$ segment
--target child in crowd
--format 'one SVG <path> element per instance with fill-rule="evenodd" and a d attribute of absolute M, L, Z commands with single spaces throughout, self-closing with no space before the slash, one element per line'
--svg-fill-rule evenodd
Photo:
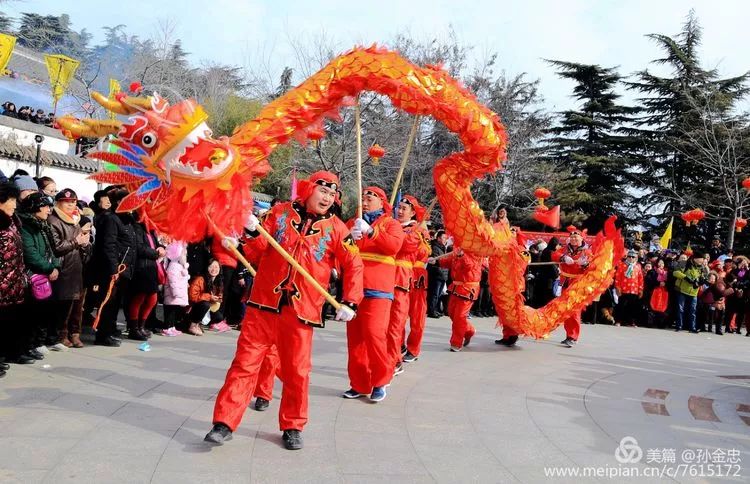
<path fill-rule="evenodd" d="M 164 315 L 167 328 L 160 333 L 165 336 L 176 336 L 183 333 L 175 328 L 181 326 L 189 307 L 188 288 L 189 277 L 186 246 L 180 242 L 172 242 L 167 246 L 166 257 L 166 283 L 164 287 Z"/>

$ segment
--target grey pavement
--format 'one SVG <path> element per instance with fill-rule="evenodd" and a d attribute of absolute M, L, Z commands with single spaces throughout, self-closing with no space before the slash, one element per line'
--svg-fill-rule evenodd
<path fill-rule="evenodd" d="M 714 336 L 635 328 L 583 325 L 580 343 L 570 350 L 557 344 L 564 336 L 560 328 L 547 340 L 521 339 L 516 349 L 496 346 L 495 319 L 474 318 L 478 332 L 471 345 L 459 353 L 448 352 L 449 320 L 428 319 L 423 353 L 388 389 L 388 399 L 377 404 L 339 397 L 347 389 L 345 328 L 335 321 L 315 333 L 309 423 L 304 432 L 305 448 L 297 453 L 283 450 L 277 423 L 278 399 L 262 414 L 249 409 L 232 442 L 211 448 L 201 441 L 211 425 L 213 401 L 233 355 L 237 332 L 168 338 L 153 336 L 150 353 L 139 351 L 136 342 L 125 341 L 121 348 L 90 347 L 53 354 L 31 366 L 13 366 L 0 385 L 0 482 L 172 483 L 333 482 L 748 482 L 750 478 L 750 338 L 734 335 Z M 672 477 L 643 474 L 658 471 L 671 473 Z"/>

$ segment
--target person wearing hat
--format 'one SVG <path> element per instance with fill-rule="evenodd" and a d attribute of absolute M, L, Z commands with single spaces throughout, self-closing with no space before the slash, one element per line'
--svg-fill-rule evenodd
<path fill-rule="evenodd" d="M 28 280 L 24 263 L 21 224 L 16 213 L 17 201 L 20 192 L 12 183 L 0 183 L 0 327 L 3 333 L 0 343 L 0 377 L 4 376 L 9 367 L 5 360 L 15 360 L 26 352 L 28 344 L 28 324 L 24 324 L 22 320 L 22 311 Z"/>
<path fill-rule="evenodd" d="M 426 210 L 420 205 L 417 198 L 413 197 L 412 204 L 415 208 L 415 215 L 417 223 L 415 230 L 419 230 L 422 239 L 420 248 L 415 255 L 415 259 L 413 263 L 412 286 L 409 295 L 409 332 L 405 346 L 406 351 L 403 357 L 403 361 L 409 363 L 417 360 L 421 351 L 421 347 L 427 315 L 427 297 L 428 275 L 426 264 L 428 259 L 432 252 L 429 234 L 423 223 L 426 216 Z M 405 199 L 412 196 L 407 195 Z"/>
<path fill-rule="evenodd" d="M 242 324 L 235 357 L 227 373 L 226 380 L 216 399 L 213 417 L 213 427 L 203 440 L 220 445 L 230 438 L 239 425 L 258 382 L 259 374 L 266 356 L 275 346 L 278 353 L 282 391 L 279 413 L 279 424 L 285 449 L 294 450 L 303 448 L 302 431 L 308 421 L 308 397 L 313 328 L 325 326 L 321 316 L 325 298 L 301 275 L 262 237 L 257 237 L 247 243 L 248 261 L 257 268 L 258 275 L 255 279 L 248 302 L 248 309 Z M 327 286 L 332 268 L 337 264 L 344 278 L 341 308 L 337 310 L 336 319 L 340 321 L 352 321 L 362 296 L 362 262 L 348 229 L 330 210 L 337 197 L 339 178 L 331 172 L 320 171 L 299 182 L 297 200 L 276 204 L 263 219 L 262 225 L 293 258 L 322 286 Z M 252 233 L 261 222 L 251 213 L 245 228 Z"/>
<path fill-rule="evenodd" d="M 569 235 L 568 242 L 564 247 L 562 251 L 553 254 L 553 259 L 559 263 L 561 282 L 563 289 L 569 285 L 572 281 L 583 273 L 589 264 L 592 254 L 583 237 L 585 232 L 572 225 L 567 228 Z M 566 337 L 561 343 L 562 345 L 570 348 L 576 344 L 579 338 L 581 322 L 581 311 L 576 314 L 566 319 L 564 323 L 564 327 L 566 332 Z"/>
<path fill-rule="evenodd" d="M 36 183 L 31 176 L 27 175 L 16 175 L 11 178 L 11 180 L 20 192 L 19 201 L 23 200 L 31 194 L 39 191 Z"/>
<path fill-rule="evenodd" d="M 410 195 L 404 195 L 401 200 L 396 211 L 397 219 L 406 235 L 402 245 L 396 256 L 396 271 L 394 289 L 394 297 L 391 307 L 387 333 L 387 350 L 393 362 L 395 376 L 403 372 L 402 358 L 406 351 L 402 351 L 406 321 L 410 314 L 410 295 L 412 291 L 417 292 L 413 287 L 415 283 L 413 279 L 415 263 L 430 255 L 430 250 L 427 241 L 426 229 L 421 226 L 421 221 L 424 216 L 425 209 L 421 206 L 416 198 Z M 412 322 L 412 332 L 421 332 L 419 320 Z M 426 295 L 423 294 L 424 303 L 426 307 Z M 424 306 L 421 314 L 426 315 Z M 421 334 L 417 337 L 421 343 Z M 420 350 L 416 349 L 417 356 Z"/>
<path fill-rule="evenodd" d="M 635 327 L 639 317 L 642 313 L 641 300 L 643 295 L 644 285 L 644 276 L 642 268 L 638 260 L 638 254 L 635 250 L 631 249 L 627 252 L 625 262 L 619 265 L 616 271 L 614 281 L 615 290 L 618 296 L 618 318 L 622 323 Z"/>
<path fill-rule="evenodd" d="M 24 262 L 27 268 L 32 273 L 46 276 L 53 285 L 60 275 L 60 260 L 54 255 L 54 238 L 48 220 L 53 204 L 52 198 L 40 192 L 34 192 L 21 201 L 19 214 L 22 224 L 22 236 L 24 251 Z M 50 321 L 54 320 L 54 304 L 49 299 L 43 300 L 35 300 L 30 295 L 27 300 L 26 307 L 34 323 L 29 354 L 36 359 L 43 359 L 42 354 L 48 350 L 47 343 L 54 343 L 50 349 L 61 351 L 67 349 L 62 345 L 57 345 L 55 335 L 51 335 L 47 332 Z"/>
<path fill-rule="evenodd" d="M 55 318 L 48 330 L 49 342 L 54 345 L 61 344 L 67 348 L 72 347 L 79 348 L 83 347 L 80 337 L 82 312 L 83 282 L 83 268 L 90 257 L 92 248 L 89 235 L 84 233 L 79 224 L 81 218 L 77 206 L 78 196 L 72 189 L 67 188 L 58 192 L 55 198 L 55 204 L 48 220 L 53 233 L 55 255 L 61 258 L 60 276 L 53 284 L 53 297 L 55 301 Z"/>
<path fill-rule="evenodd" d="M 394 361 L 388 350 L 387 337 L 390 313 L 393 300 L 396 275 L 396 256 L 404 242 L 405 234 L 400 223 L 391 217 L 392 209 L 382 187 L 370 186 L 362 190 L 362 217 L 350 220 L 348 225 L 359 249 L 364 268 L 363 273 L 364 296 L 356 318 L 347 326 L 348 372 L 351 388 L 341 395 L 349 400 L 370 394 L 370 401 L 377 402 L 386 398 L 386 387 L 391 381 L 394 371 Z"/>
<path fill-rule="evenodd" d="M 479 294 L 482 271 L 486 264 L 486 258 L 481 257 L 470 254 L 457 247 L 454 251 L 438 259 L 432 257 L 427 260 L 429 264 L 437 264 L 449 270 L 452 281 L 448 288 L 449 295 L 448 314 L 452 322 L 452 331 L 450 339 L 450 352 L 459 352 L 463 347 L 468 346 L 476 330 L 468 320 L 469 313 L 474 302 Z"/>

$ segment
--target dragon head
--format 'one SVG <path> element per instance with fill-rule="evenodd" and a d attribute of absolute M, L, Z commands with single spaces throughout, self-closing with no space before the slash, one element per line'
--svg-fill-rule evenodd
<path fill-rule="evenodd" d="M 79 137 L 99 137 L 114 135 L 106 150 L 92 153 L 88 157 L 99 159 L 102 164 L 102 171 L 90 177 L 102 183 L 126 185 L 130 193 L 120 203 L 117 211 L 126 212 L 137 210 L 156 228 L 178 239 L 195 240 L 205 236 L 207 226 L 204 217 L 184 217 L 199 210 L 209 213 L 229 231 L 242 226 L 247 208 L 251 206 L 250 189 L 253 178 L 265 175 L 269 169 L 266 159 L 243 157 L 237 147 L 233 146 L 228 137 L 214 138 L 207 123 L 208 115 L 194 100 L 184 100 L 172 105 L 156 93 L 148 97 L 132 97 L 119 94 L 112 100 L 98 93 L 93 93 L 91 97 L 109 111 L 127 117 L 126 121 L 110 120 L 78 119 L 68 116 L 57 119 L 61 129 Z"/>

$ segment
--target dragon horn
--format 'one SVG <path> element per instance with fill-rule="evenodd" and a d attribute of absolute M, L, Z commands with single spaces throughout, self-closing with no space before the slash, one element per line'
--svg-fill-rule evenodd
<path fill-rule="evenodd" d="M 137 97 L 124 96 L 119 99 L 110 99 L 100 93 L 93 91 L 91 96 L 96 102 L 109 111 L 122 115 L 130 115 L 143 110 L 148 110 L 152 109 L 152 98 L 148 97 L 136 98 Z"/>
<path fill-rule="evenodd" d="M 64 116 L 56 120 L 63 129 L 69 131 L 76 136 L 90 138 L 99 138 L 111 134 L 117 134 L 121 128 L 122 122 L 115 120 L 104 120 L 86 119 L 80 120 L 70 116 Z"/>

